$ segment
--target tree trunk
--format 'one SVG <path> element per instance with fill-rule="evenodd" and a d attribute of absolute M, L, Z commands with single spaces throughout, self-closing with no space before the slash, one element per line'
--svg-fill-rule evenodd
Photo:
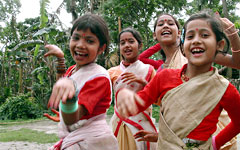
<path fill-rule="evenodd" d="M 227 5 L 226 0 L 222 0 L 223 12 L 225 18 L 229 18 L 227 7 Z"/>

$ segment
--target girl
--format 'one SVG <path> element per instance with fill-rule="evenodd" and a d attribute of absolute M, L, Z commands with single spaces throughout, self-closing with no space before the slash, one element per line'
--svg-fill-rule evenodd
<path fill-rule="evenodd" d="M 144 110 L 150 105 L 160 96 L 161 102 L 159 124 L 159 128 L 158 149 L 166 149 L 179 150 L 191 148 L 196 149 L 218 149 L 228 141 L 230 140 L 240 132 L 240 122 L 239 118 L 240 112 L 240 95 L 236 88 L 227 80 L 218 74 L 217 69 L 211 66 L 217 53 L 224 53 L 225 40 L 229 41 L 223 32 L 220 24 L 217 19 L 205 13 L 200 13 L 191 16 L 184 26 L 184 31 L 183 36 L 184 40 L 183 49 L 183 53 L 189 62 L 180 69 L 165 69 L 156 75 L 152 81 L 141 91 L 137 94 L 127 89 L 120 90 L 117 95 L 117 108 L 120 115 L 124 117 L 135 115 Z M 220 114 L 224 108 L 227 111 L 232 121 L 216 136 L 212 136 L 216 129 L 216 125 Z M 238 36 L 232 46 L 232 50 L 235 54 L 239 52 L 239 45 L 240 41 Z M 228 36 L 236 36 L 237 30 L 233 31 L 231 27 Z"/>
<path fill-rule="evenodd" d="M 160 14 L 154 25 L 154 37 L 159 43 L 140 54 L 139 59 L 145 63 L 148 63 L 159 67 L 157 73 L 165 68 L 180 69 L 187 61 L 180 52 L 180 32 L 179 30 L 180 26 L 178 22 L 172 15 L 166 14 Z M 217 53 L 214 62 L 223 65 L 239 69 L 240 67 L 240 53 L 234 52 L 232 56 L 228 54 L 224 55 L 221 53 Z M 221 114 L 219 119 L 217 131 L 215 134 L 221 130 L 229 123 L 230 119 L 227 115 L 225 109 Z M 141 131 L 136 134 L 136 138 L 144 137 L 139 139 L 141 141 L 146 140 L 155 141 L 157 136 L 150 132 L 145 131 Z M 224 29 L 230 28 L 225 32 L 234 32 L 235 29 L 233 24 L 228 19 L 224 18 L 220 18 L 219 14 L 217 12 L 217 16 L 220 20 L 223 25 Z M 165 59 L 156 61 L 147 58 L 156 52 L 160 50 L 162 48 L 161 52 Z M 236 149 L 237 144 L 236 137 L 229 142 L 225 144 L 222 148 L 225 150 L 233 148 Z M 239 44 L 233 44 L 238 37 L 237 33 L 236 33 L 228 37 L 230 41 L 231 45 L 234 45 L 236 50 Z M 153 137 L 154 139 L 150 138 Z M 161 43 L 161 48 L 160 46 Z"/>
<path fill-rule="evenodd" d="M 61 140 L 52 147 L 52 149 L 60 149 L 103 150 L 101 149 L 109 150 L 118 149 L 117 141 L 106 122 L 106 111 L 109 107 L 111 102 L 111 82 L 107 71 L 102 67 L 96 64 L 95 61 L 98 55 L 108 50 L 109 42 L 109 35 L 107 26 L 104 20 L 100 16 L 92 14 L 86 14 L 79 18 L 75 21 L 71 30 L 70 49 L 72 57 L 77 64 L 72 66 L 65 73 L 64 56 L 62 51 L 57 46 L 51 45 L 47 45 L 46 48 L 50 50 L 45 56 L 53 55 L 58 57 L 58 64 L 57 68 L 58 76 L 61 77 L 54 86 L 47 106 L 55 109 L 59 107 L 60 111 L 59 136 Z"/>
<path fill-rule="evenodd" d="M 159 42 L 155 45 L 151 47 L 139 55 L 139 60 L 147 64 L 150 64 L 156 68 L 154 69 L 158 69 L 157 72 L 158 72 L 165 68 L 169 68 L 178 69 L 182 67 L 185 63 L 187 63 L 186 59 L 181 55 L 180 50 L 180 25 L 178 22 L 172 15 L 162 13 L 164 14 L 160 14 L 155 22 L 154 27 L 154 34 L 153 32 L 154 39 L 158 41 Z M 238 53 L 233 53 L 233 55 L 228 55 L 230 54 L 223 55 L 222 53 L 218 53 L 214 60 L 215 63 L 226 66 L 238 69 L 240 69 L 240 54 Z M 158 51 L 159 51 L 160 51 L 163 56 L 163 60 L 154 60 L 148 58 Z M 224 18 L 220 18 L 223 24 L 225 29 L 229 27 L 229 24 L 232 24 L 228 19 Z M 234 42 L 234 38 L 229 38 L 230 42 Z M 216 14 L 220 17 L 218 13 Z"/>
<path fill-rule="evenodd" d="M 119 40 L 120 52 L 123 59 L 119 66 L 113 67 L 108 70 L 113 84 L 113 89 L 116 94 L 121 88 L 126 88 L 132 91 L 137 92 L 143 88 L 153 77 L 155 74 L 154 68 L 152 66 L 144 64 L 138 60 L 138 55 L 139 51 L 142 47 L 142 39 L 139 33 L 135 30 L 131 28 L 126 28 L 119 33 Z M 137 131 L 144 129 L 150 131 L 157 133 L 155 127 L 151 119 L 151 108 L 148 108 L 147 110 L 135 116 L 123 119 L 116 111 L 110 121 L 113 127 L 114 133 L 118 140 L 119 145 L 119 149 L 124 150 L 154 150 L 156 146 L 156 143 L 144 142 L 136 142 L 133 136 Z"/>

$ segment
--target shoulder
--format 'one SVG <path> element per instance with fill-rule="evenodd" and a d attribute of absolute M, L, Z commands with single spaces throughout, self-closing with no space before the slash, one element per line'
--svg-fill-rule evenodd
<path fill-rule="evenodd" d="M 117 70 L 120 70 L 120 66 L 118 65 L 119 66 L 112 67 L 108 69 L 108 72 L 113 72 Z"/>

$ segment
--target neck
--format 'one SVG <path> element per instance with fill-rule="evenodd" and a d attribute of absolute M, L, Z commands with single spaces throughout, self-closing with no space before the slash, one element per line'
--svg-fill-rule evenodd
<path fill-rule="evenodd" d="M 204 66 L 205 67 L 198 66 L 194 66 L 188 63 L 185 74 L 187 77 L 191 79 L 192 78 L 196 76 L 204 73 L 209 71 L 211 67 L 211 65 L 207 66 L 208 67 Z"/>
<path fill-rule="evenodd" d="M 169 64 L 172 58 L 172 57 L 176 51 L 178 48 L 179 50 L 179 45 L 176 44 L 178 43 L 168 45 L 162 44 L 160 43 L 161 46 L 163 51 L 164 51 L 164 52 L 166 56 L 165 64 Z"/>

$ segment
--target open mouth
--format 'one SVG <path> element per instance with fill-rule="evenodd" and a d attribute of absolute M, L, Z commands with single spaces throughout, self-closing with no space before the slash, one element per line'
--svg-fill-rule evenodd
<path fill-rule="evenodd" d="M 87 57 L 89 55 L 86 53 L 76 51 L 73 53 L 77 56 L 83 57 Z"/>
<path fill-rule="evenodd" d="M 131 54 L 132 52 L 132 50 L 128 49 L 123 51 L 125 52 L 124 53 L 127 55 Z"/>
<path fill-rule="evenodd" d="M 169 31 L 165 31 L 160 34 L 162 35 L 169 35 L 173 34 Z"/>
<path fill-rule="evenodd" d="M 200 54 L 205 52 L 205 50 L 201 49 L 192 49 L 191 52 L 193 54 Z"/>

